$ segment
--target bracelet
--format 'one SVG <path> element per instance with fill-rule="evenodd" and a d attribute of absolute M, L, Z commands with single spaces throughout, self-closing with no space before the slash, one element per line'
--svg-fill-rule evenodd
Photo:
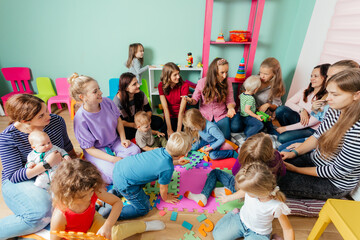
<path fill-rule="evenodd" d="M 298 157 L 299 155 L 299 153 L 294 149 L 293 149 L 289 151 L 295 153 L 295 156 Z"/>

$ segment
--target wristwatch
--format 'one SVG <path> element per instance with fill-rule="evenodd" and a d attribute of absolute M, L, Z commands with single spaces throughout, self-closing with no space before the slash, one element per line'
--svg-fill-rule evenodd
<path fill-rule="evenodd" d="M 50 164 L 45 161 L 43 163 L 43 167 L 47 170 L 51 169 L 51 168 Z"/>
<path fill-rule="evenodd" d="M 300 114 L 304 109 L 305 108 L 300 108 L 299 113 Z"/>

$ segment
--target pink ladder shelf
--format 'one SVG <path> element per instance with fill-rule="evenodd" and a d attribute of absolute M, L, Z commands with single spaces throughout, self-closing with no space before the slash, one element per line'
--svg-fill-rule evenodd
<path fill-rule="evenodd" d="M 203 65 L 203 77 L 206 76 L 207 71 L 209 63 L 210 45 L 222 45 L 226 44 L 237 45 L 244 45 L 244 49 L 243 56 L 245 60 L 246 68 L 246 77 L 250 76 L 252 72 L 253 65 L 259 34 L 265 0 L 252 0 L 251 5 L 248 27 L 247 31 L 251 31 L 251 41 L 247 42 L 231 42 L 219 43 L 211 40 L 211 30 L 212 22 L 213 6 L 214 0 L 206 0 L 205 19 L 204 31 L 203 44 L 202 61 Z"/>

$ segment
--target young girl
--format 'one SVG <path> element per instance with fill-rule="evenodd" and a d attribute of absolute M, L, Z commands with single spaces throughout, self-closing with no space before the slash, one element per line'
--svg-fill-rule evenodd
<path fill-rule="evenodd" d="M 220 148 L 225 141 L 224 135 L 215 123 L 207 121 L 202 115 L 198 109 L 192 108 L 186 112 L 184 119 L 184 125 L 186 132 L 190 133 L 194 137 L 196 141 L 192 146 L 191 150 L 197 150 L 204 147 L 204 151 L 209 153 L 209 157 L 213 159 L 223 159 L 232 157 L 237 158 L 238 156 L 237 152 L 233 150 L 220 150 Z M 210 145 L 209 148 L 205 146 Z"/>
<path fill-rule="evenodd" d="M 114 163 L 125 157 L 140 153 L 140 150 L 137 146 L 126 139 L 123 125 L 120 117 L 120 113 L 114 102 L 107 98 L 102 98 L 102 93 L 98 85 L 97 81 L 90 77 L 81 75 L 75 73 L 68 79 L 71 85 L 70 90 L 72 96 L 75 100 L 83 103 L 77 112 L 74 119 L 74 130 L 75 136 L 84 152 L 84 157 L 95 165 L 102 174 L 105 183 L 112 184 L 112 175 Z"/>
<path fill-rule="evenodd" d="M 192 105 L 195 105 L 201 99 L 199 110 L 207 120 L 215 123 L 223 133 L 226 139 L 230 139 L 230 120 L 235 114 L 235 104 L 233 96 L 233 90 L 232 83 L 227 78 L 229 68 L 227 60 L 220 58 L 215 58 L 209 66 L 206 77 L 199 80 L 193 94 L 192 98 L 186 98 L 187 102 Z"/>
<path fill-rule="evenodd" d="M 129 45 L 129 54 L 128 59 L 126 63 L 126 66 L 129 70 L 129 72 L 133 73 L 141 86 L 142 82 L 142 78 L 141 77 L 142 73 L 146 71 L 153 66 L 145 65 L 147 66 L 142 67 L 144 59 L 143 57 L 144 55 L 144 48 L 142 44 L 140 43 L 134 43 Z"/>
<path fill-rule="evenodd" d="M 148 222 L 140 221 L 134 221 L 118 225 L 115 225 L 118 218 L 122 210 L 123 205 L 120 199 L 114 195 L 105 191 L 103 187 L 103 181 L 100 173 L 95 166 L 89 162 L 78 159 L 74 159 L 70 161 L 63 161 L 59 166 L 51 184 L 51 189 L 53 193 L 53 199 L 54 211 L 51 220 L 51 231 L 91 232 L 102 236 L 108 239 L 124 239 L 135 234 L 153 230 L 161 230 L 165 228 L 164 223 L 158 220 Z M 106 220 L 95 211 L 95 203 L 98 198 L 113 206 L 109 216 Z M 62 239 L 51 233 L 51 240 L 55 240 Z"/>
<path fill-rule="evenodd" d="M 285 205 L 285 196 L 276 184 L 276 179 L 268 167 L 262 163 L 258 162 L 254 162 L 243 167 L 236 176 L 236 188 L 240 190 L 233 197 L 222 195 L 219 201 L 226 202 L 240 198 L 244 198 L 244 204 L 239 213 L 232 211 L 228 213 L 221 219 L 217 223 L 213 232 L 214 239 L 236 239 L 242 237 L 245 239 L 255 239 L 259 240 L 264 239 L 270 239 L 270 235 L 272 231 L 272 220 L 277 217 L 283 230 L 284 240 L 291 240 L 295 239 L 294 231 L 290 222 L 287 216 L 291 210 Z"/>
<path fill-rule="evenodd" d="M 238 172 L 241 166 L 244 166 L 254 162 L 261 162 L 266 164 L 277 178 L 285 175 L 286 169 L 279 152 L 273 149 L 272 141 L 268 134 L 260 133 L 249 137 L 241 147 L 238 162 L 237 160 L 232 169 L 233 175 L 230 174 L 218 169 L 215 169 L 210 172 L 202 191 L 200 194 L 195 194 L 188 191 L 183 195 L 188 198 L 193 200 L 203 207 L 206 205 L 210 194 L 215 197 L 222 193 L 227 195 L 236 194 L 234 177 Z M 217 181 L 221 182 L 225 187 L 221 188 L 215 188 Z"/>
<path fill-rule="evenodd" d="M 180 75 L 180 69 L 175 63 L 169 62 L 164 65 L 161 76 L 161 80 L 158 86 L 159 93 L 162 106 L 163 107 L 166 124 L 167 134 L 169 136 L 175 131 L 181 131 L 182 127 L 182 121 L 186 106 L 186 99 L 182 97 L 187 96 L 189 92 L 189 88 L 188 84 L 184 83 Z"/>

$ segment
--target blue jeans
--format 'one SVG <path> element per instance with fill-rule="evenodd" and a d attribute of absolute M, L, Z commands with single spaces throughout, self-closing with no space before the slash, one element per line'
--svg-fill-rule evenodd
<path fill-rule="evenodd" d="M 240 218 L 239 213 L 235 213 L 231 211 L 230 211 L 222 218 L 216 223 L 213 233 L 213 236 L 215 240 L 230 240 L 237 239 L 243 236 L 245 240 L 269 240 L 270 238 L 270 234 L 266 235 L 261 235 L 256 233 L 250 229 L 242 222 Z"/>
<path fill-rule="evenodd" d="M 50 223 L 52 206 L 50 194 L 45 190 L 34 185 L 34 180 L 30 180 L 18 183 L 13 183 L 8 180 L 4 180 L 2 184 L 2 193 L 6 204 L 14 214 L 0 220 L 0 239 L 6 239 L 18 236 L 34 233 L 44 228 Z"/>
<path fill-rule="evenodd" d="M 126 187 L 128 188 L 121 190 L 116 189 L 116 186 L 114 185 L 115 189 L 115 193 L 117 196 L 116 192 L 120 193 L 120 194 L 128 200 L 131 204 L 124 206 L 118 219 L 119 220 L 135 218 L 137 217 L 146 215 L 150 210 L 151 206 L 149 200 L 149 196 L 146 195 L 143 189 L 144 186 L 138 185 Z"/>
<path fill-rule="evenodd" d="M 217 181 L 221 182 L 222 184 L 234 193 L 235 191 L 236 193 L 235 186 L 235 181 L 234 176 L 230 174 L 225 172 L 218 169 L 215 169 L 211 171 L 208 176 L 205 184 L 201 193 L 205 195 L 208 199 L 211 193 L 214 189 Z"/>
<path fill-rule="evenodd" d="M 234 150 L 220 150 L 219 151 L 220 147 L 217 149 L 215 149 L 209 152 L 209 157 L 214 160 L 217 159 L 223 159 L 233 157 L 234 153 Z M 200 140 L 195 142 L 193 145 L 192 150 L 197 150 L 211 143 L 204 141 L 204 140 L 200 138 Z"/>
<path fill-rule="evenodd" d="M 278 141 L 283 144 L 300 138 L 306 138 L 311 136 L 316 131 L 313 129 L 308 127 L 308 128 L 301 129 L 288 131 L 284 132 L 279 135 L 278 136 Z"/>
<path fill-rule="evenodd" d="M 300 139 L 293 140 L 285 143 L 279 146 L 278 149 L 279 152 L 290 152 L 290 149 L 285 149 L 292 144 L 297 143 L 302 143 L 307 139 L 305 138 L 298 138 Z"/>
<path fill-rule="evenodd" d="M 237 132 L 244 131 L 246 137 L 248 138 L 260 132 L 264 127 L 264 123 L 255 118 L 250 116 L 244 117 L 237 113 L 234 117 L 233 119 L 232 126 Z"/>
<path fill-rule="evenodd" d="M 276 118 L 281 126 L 285 126 L 293 124 L 300 122 L 300 117 L 299 113 L 294 111 L 288 107 L 286 106 L 280 106 L 275 110 Z"/>
<path fill-rule="evenodd" d="M 217 122 L 215 120 L 211 121 L 214 122 L 219 128 L 223 133 L 225 138 L 226 139 L 230 140 L 231 136 L 230 125 L 230 118 L 226 117 L 222 119 Z"/>

